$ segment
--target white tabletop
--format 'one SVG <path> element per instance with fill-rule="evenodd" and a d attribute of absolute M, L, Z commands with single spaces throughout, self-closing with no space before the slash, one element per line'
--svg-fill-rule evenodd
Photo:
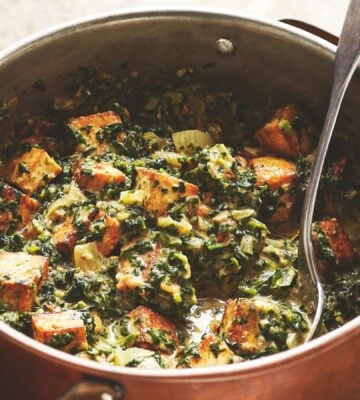
<path fill-rule="evenodd" d="M 0 0 L 0 49 L 30 34 L 57 23 L 66 21 L 73 18 L 116 9 L 149 6 L 153 7 L 170 5 L 175 6 L 197 6 L 226 9 L 244 13 L 276 19 L 289 18 L 298 19 L 313 24 L 334 34 L 339 35 L 349 0 L 221 0 L 142 0 Z"/>

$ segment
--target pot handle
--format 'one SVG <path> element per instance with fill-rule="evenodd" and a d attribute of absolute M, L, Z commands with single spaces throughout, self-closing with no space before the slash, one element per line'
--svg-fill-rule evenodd
<path fill-rule="evenodd" d="M 57 400 L 120 400 L 124 399 L 125 391 L 123 387 L 117 382 L 101 379 L 90 378 L 86 378 L 81 381 L 74 384 L 61 395 Z"/>
<path fill-rule="evenodd" d="M 328 41 L 333 44 L 337 45 L 339 38 L 334 35 L 322 29 L 308 23 L 299 20 L 291 19 L 282 19 L 279 21 L 287 24 L 301 29 L 305 31 L 313 34 L 319 37 Z"/>

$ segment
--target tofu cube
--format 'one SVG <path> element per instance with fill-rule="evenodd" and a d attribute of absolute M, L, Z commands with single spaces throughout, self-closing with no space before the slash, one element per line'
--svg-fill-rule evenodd
<path fill-rule="evenodd" d="M 264 150 L 273 154 L 286 157 L 292 159 L 297 157 L 301 154 L 305 155 L 309 153 L 310 149 L 310 138 L 316 136 L 316 129 L 314 125 L 299 107 L 292 104 L 279 109 L 275 113 L 270 121 L 265 124 L 260 130 L 258 130 L 255 136 Z"/>
<path fill-rule="evenodd" d="M 134 346 L 156 351 L 160 351 L 168 354 L 173 352 L 176 348 L 178 344 L 177 330 L 176 325 L 167 318 L 145 306 L 139 306 L 124 317 L 122 326 L 125 326 L 129 334 L 134 335 L 135 339 L 132 343 Z"/>
<path fill-rule="evenodd" d="M 7 176 L 7 180 L 19 188 L 26 193 L 30 194 L 37 191 L 39 189 L 44 186 L 59 175 L 62 171 L 62 169 L 56 162 L 45 150 L 34 147 L 20 156 L 12 160 L 6 167 Z"/>
<path fill-rule="evenodd" d="M 208 333 L 199 344 L 192 343 L 179 352 L 178 357 L 179 362 L 178 366 L 194 368 L 199 367 L 207 367 L 228 364 L 242 361 L 241 357 L 235 355 L 222 338 L 212 333 Z"/>
<path fill-rule="evenodd" d="M 83 151 L 90 146 L 94 146 L 96 154 L 100 154 L 106 151 L 110 146 L 109 138 L 101 138 L 100 135 L 104 128 L 114 124 L 121 124 L 122 121 L 119 115 L 111 111 L 83 116 L 71 119 L 68 124 L 70 130 L 74 133 L 76 140 L 79 144 L 77 147 L 77 151 Z"/>
<path fill-rule="evenodd" d="M 32 316 L 32 320 L 33 338 L 40 342 L 67 352 L 75 352 L 85 350 L 88 348 L 86 333 L 86 327 L 80 313 L 72 310 L 62 311 L 64 312 L 36 314 Z"/>
<path fill-rule="evenodd" d="M 21 230 L 28 227 L 37 211 L 40 207 L 40 203 L 38 201 L 6 184 L 4 184 L 0 190 L 0 203 L 2 210 L 0 213 L 0 232 L 7 233 L 10 228 L 11 227 L 15 229 Z"/>
<path fill-rule="evenodd" d="M 97 162 L 90 160 L 81 164 L 75 169 L 74 173 L 74 177 L 81 189 L 94 193 L 99 192 L 106 185 L 120 184 L 125 181 L 126 177 L 124 173 L 117 169 L 113 167 L 112 162 Z"/>
<path fill-rule="evenodd" d="M 178 202 L 181 198 L 185 198 L 189 196 L 196 196 L 199 190 L 197 186 L 181 180 L 166 173 L 160 172 L 155 170 L 137 167 L 136 190 L 144 190 L 144 206 L 146 210 L 157 216 L 163 215 L 167 213 L 169 206 Z"/>
<path fill-rule="evenodd" d="M 20 311 L 31 311 L 34 300 L 43 282 L 47 279 L 48 269 L 48 258 L 36 255 L 30 255 L 22 252 L 14 253 L 4 251 L 0 251 L 0 301 L 9 305 L 13 310 Z"/>
<path fill-rule="evenodd" d="M 313 230 L 312 235 L 319 258 L 325 262 L 335 263 L 336 265 L 347 264 L 355 261 L 358 256 L 350 239 L 346 233 L 341 223 L 335 218 L 325 220 L 313 223 Z"/>

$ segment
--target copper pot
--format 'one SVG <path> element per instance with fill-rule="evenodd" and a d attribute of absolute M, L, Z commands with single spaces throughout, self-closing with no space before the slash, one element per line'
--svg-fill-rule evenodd
<path fill-rule="evenodd" d="M 18 112 L 35 111 L 61 90 L 66 75 L 80 66 L 97 64 L 99 68 L 116 75 L 136 71 L 141 75 L 170 80 L 176 69 L 182 66 L 191 66 L 200 71 L 204 78 L 221 82 L 224 88 L 229 88 L 252 101 L 265 100 L 272 96 L 279 103 L 295 101 L 304 102 L 322 118 L 330 93 L 335 46 L 318 37 L 282 23 L 212 11 L 171 9 L 156 11 L 119 12 L 76 21 L 50 29 L 0 53 L 0 98 L 10 98 L 21 93 Z M 105 393 L 113 399 L 169 399 L 173 400 L 194 399 L 218 400 L 285 399 L 358 399 L 360 387 L 360 316 L 342 327 L 295 349 L 246 363 L 207 368 L 176 370 L 145 370 L 104 365 L 74 357 L 34 341 L 4 324 L 0 325 L 0 398 L 6 399 L 100 399 Z M 340 121 L 344 148 L 352 156 L 359 146 L 360 110 L 360 80 L 357 72 L 347 94 Z M 43 94 L 27 88 L 40 77 L 46 82 L 48 90 Z M 129 71 L 121 69 L 126 61 Z M 214 68 L 206 68 L 210 63 L 216 64 Z"/>

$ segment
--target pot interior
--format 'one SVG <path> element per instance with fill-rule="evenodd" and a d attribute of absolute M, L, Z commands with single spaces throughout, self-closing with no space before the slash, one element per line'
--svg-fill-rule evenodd
<path fill-rule="evenodd" d="M 126 76 L 136 71 L 140 77 L 170 81 L 179 67 L 193 67 L 205 80 L 214 81 L 224 88 L 237 92 L 245 101 L 262 104 L 270 98 L 275 100 L 276 105 L 297 101 L 305 104 L 321 121 L 328 101 L 331 87 L 333 54 L 330 47 L 313 37 L 309 40 L 301 36 L 292 28 L 288 31 L 267 24 L 246 19 L 208 13 L 180 12 L 161 13 L 157 12 L 105 18 L 67 28 L 32 42 L 0 61 L 1 80 L 0 99 L 7 99 L 18 95 L 21 99 L 17 114 L 26 111 L 35 112 L 57 94 L 61 93 L 66 77 L 80 66 L 96 65 L 101 70 L 119 76 Z M 359 87 L 360 83 L 359 74 L 356 74 L 346 97 L 341 114 L 341 123 L 346 138 L 352 142 L 358 140 L 356 133 L 360 116 L 356 111 L 360 107 Z M 234 47 L 234 52 L 230 54 L 221 52 L 216 42 L 221 38 L 229 39 Z M 31 84 L 41 77 L 48 88 L 45 93 L 32 89 Z"/>
<path fill-rule="evenodd" d="M 87 22 L 55 32 L 27 44 L 0 60 L 0 74 L 1 78 L 0 99 L 6 100 L 19 95 L 19 105 L 13 117 L 20 115 L 25 111 L 33 113 L 47 105 L 55 95 L 61 94 L 68 75 L 79 67 L 93 65 L 105 72 L 118 76 L 129 76 L 136 72 L 139 80 L 143 77 L 170 82 L 179 67 L 192 67 L 204 80 L 218 83 L 221 88 L 234 90 L 245 101 L 258 105 L 264 105 L 270 97 L 275 100 L 275 106 L 295 102 L 302 103 L 315 114 L 316 118 L 321 122 L 329 99 L 332 77 L 333 47 L 313 37 L 302 36 L 295 28 L 285 29 L 280 25 L 273 25 L 244 18 L 206 13 L 182 12 L 155 12 L 123 16 L 107 17 L 91 22 Z M 355 75 L 345 99 L 339 122 L 342 143 L 349 153 L 355 157 L 359 139 L 357 131 L 360 126 L 360 77 L 358 71 Z M 235 48 L 230 54 L 219 49 L 218 42 L 220 38 L 230 40 L 224 43 Z M 40 77 L 47 86 L 46 92 L 40 92 L 31 86 Z M 10 121 L 3 123 L 3 130 Z"/>

